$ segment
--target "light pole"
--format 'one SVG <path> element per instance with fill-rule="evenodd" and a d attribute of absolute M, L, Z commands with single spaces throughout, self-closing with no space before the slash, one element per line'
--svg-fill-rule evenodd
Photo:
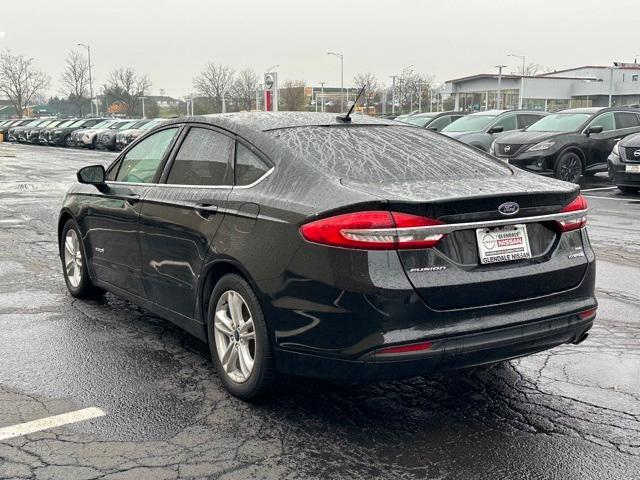
<path fill-rule="evenodd" d="M 392 115 L 395 115 L 396 94 L 396 81 L 397 75 L 393 75 L 389 77 L 392 78 Z"/>
<path fill-rule="evenodd" d="M 522 60 L 522 72 L 520 90 L 519 109 L 523 109 L 524 82 L 524 78 L 526 73 L 526 66 L 525 55 L 509 54 L 507 56 L 518 58 Z"/>
<path fill-rule="evenodd" d="M 83 47 L 87 49 L 88 65 L 89 75 L 90 99 L 91 115 L 93 115 L 93 104 L 94 100 L 93 97 L 92 78 L 92 74 L 91 53 L 89 44 L 78 43 L 77 46 Z M 98 116 L 98 107 L 96 103 L 96 116 Z"/>
<path fill-rule="evenodd" d="M 145 111 L 145 99 L 146 101 L 147 97 L 143 96 L 138 98 L 142 101 L 142 117 L 143 119 L 146 118 Z"/>
<path fill-rule="evenodd" d="M 344 112 L 344 60 L 344 56 L 342 53 L 328 52 L 327 55 L 335 56 L 340 58 L 341 70 L 341 112 Z"/>
<path fill-rule="evenodd" d="M 497 92 L 496 109 L 499 110 L 501 109 L 501 91 L 502 69 L 508 66 L 505 65 L 498 65 L 494 68 L 498 68 L 498 79 Z"/>
<path fill-rule="evenodd" d="M 321 112 L 324 113 L 325 111 L 324 89 L 324 86 L 326 82 L 320 82 L 321 88 Z"/>

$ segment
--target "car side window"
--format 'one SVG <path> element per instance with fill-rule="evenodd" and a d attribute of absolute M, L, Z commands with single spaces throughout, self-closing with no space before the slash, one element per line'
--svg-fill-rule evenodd
<path fill-rule="evenodd" d="M 517 129 L 516 128 L 516 116 L 514 115 L 509 115 L 499 119 L 494 125 L 495 126 L 501 126 L 503 127 L 503 131 L 508 131 Z"/>
<path fill-rule="evenodd" d="M 206 128 L 192 127 L 189 131 L 178 152 L 172 165 L 167 180 L 167 184 L 190 185 L 199 185 L 216 186 L 231 185 L 232 181 L 231 174 L 231 164 L 234 148 L 234 139 L 224 134 Z"/>
<path fill-rule="evenodd" d="M 615 129 L 614 116 L 612 112 L 606 112 L 593 120 L 589 126 L 602 126 L 604 131 L 610 131 Z"/>
<path fill-rule="evenodd" d="M 168 148 L 172 143 L 179 129 L 178 127 L 162 130 L 152 135 L 143 140 L 129 151 L 128 151 L 121 163 L 116 176 L 116 181 L 122 182 L 141 183 L 151 183 L 155 180 L 156 173 L 163 159 Z"/>
<path fill-rule="evenodd" d="M 252 184 L 265 174 L 269 169 L 270 167 L 263 162 L 252 150 L 238 141 L 236 151 L 235 184 L 239 186 L 248 185 Z"/>
<path fill-rule="evenodd" d="M 542 118 L 543 117 L 539 115 L 527 114 L 518 114 L 517 117 L 518 129 L 523 129 L 528 127 Z"/>
<path fill-rule="evenodd" d="M 627 112 L 618 112 L 614 113 L 616 129 L 632 128 L 639 126 L 638 117 L 635 113 Z"/>
<path fill-rule="evenodd" d="M 441 117 L 436 119 L 431 122 L 428 126 L 429 129 L 431 129 L 439 131 L 446 126 L 450 124 L 452 120 L 450 116 L 443 116 Z"/>

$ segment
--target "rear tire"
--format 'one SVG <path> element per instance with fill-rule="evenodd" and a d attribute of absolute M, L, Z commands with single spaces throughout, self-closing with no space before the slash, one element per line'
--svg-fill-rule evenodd
<path fill-rule="evenodd" d="M 229 274 L 222 277 L 216 285 L 211 295 L 207 315 L 207 327 L 210 352 L 220 379 L 232 395 L 246 401 L 254 400 L 267 394 L 274 384 L 276 376 L 275 363 L 272 347 L 263 313 L 257 298 L 249 284 L 237 274 Z"/>
<path fill-rule="evenodd" d="M 624 186 L 618 185 L 617 188 L 622 192 L 628 194 L 634 194 L 639 192 L 640 187 L 634 187 Z"/>
<path fill-rule="evenodd" d="M 69 219 L 65 224 L 63 228 L 60 240 L 60 257 L 62 261 L 63 273 L 67 287 L 72 296 L 79 298 L 86 298 L 93 297 L 103 292 L 92 284 L 87 267 L 87 259 L 84 246 L 80 232 L 77 226 L 73 220 Z"/>
<path fill-rule="evenodd" d="M 569 152 L 562 154 L 556 163 L 555 170 L 555 178 L 572 183 L 578 183 L 583 171 L 582 161 L 579 155 L 573 152 Z"/>

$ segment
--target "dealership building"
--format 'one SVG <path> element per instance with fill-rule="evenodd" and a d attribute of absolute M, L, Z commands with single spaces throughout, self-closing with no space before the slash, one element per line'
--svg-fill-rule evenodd
<path fill-rule="evenodd" d="M 500 76 L 501 108 L 510 109 L 527 109 L 545 111 L 556 111 L 569 108 L 636 105 L 640 104 L 640 64 L 617 63 L 612 66 L 584 66 L 530 76 L 504 74 Z M 499 75 L 495 74 L 478 74 L 451 80 L 445 81 L 445 94 L 451 95 L 455 101 L 455 110 L 478 111 L 497 108 L 497 99 Z"/>

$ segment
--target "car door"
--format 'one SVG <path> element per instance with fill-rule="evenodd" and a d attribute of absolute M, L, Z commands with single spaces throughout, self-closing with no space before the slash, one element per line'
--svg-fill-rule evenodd
<path fill-rule="evenodd" d="M 606 166 L 607 159 L 614 145 L 619 141 L 621 133 L 616 127 L 616 119 L 613 112 L 609 111 L 601 114 L 594 118 L 587 128 L 594 126 L 602 126 L 604 130 L 600 133 L 593 133 L 589 135 L 587 146 L 587 156 L 585 169 L 592 169 L 601 166 Z"/>
<path fill-rule="evenodd" d="M 87 252 L 92 272 L 96 279 L 138 296 L 143 296 L 144 292 L 141 277 L 141 262 L 139 232 L 139 219 L 142 199 L 159 177 L 163 163 L 179 131 L 177 126 L 156 133 L 146 138 L 125 153 L 108 169 L 106 187 L 86 200 L 86 214 L 83 224 L 90 252 Z"/>
<path fill-rule="evenodd" d="M 147 298 L 157 304 L 185 317 L 193 318 L 198 288 L 205 258 L 208 254 L 212 240 L 225 214 L 226 203 L 233 181 L 233 160 L 235 140 L 234 136 L 222 130 L 200 124 L 193 124 L 184 133 L 165 168 L 160 184 L 150 190 L 143 202 L 140 221 L 143 283 Z"/>

